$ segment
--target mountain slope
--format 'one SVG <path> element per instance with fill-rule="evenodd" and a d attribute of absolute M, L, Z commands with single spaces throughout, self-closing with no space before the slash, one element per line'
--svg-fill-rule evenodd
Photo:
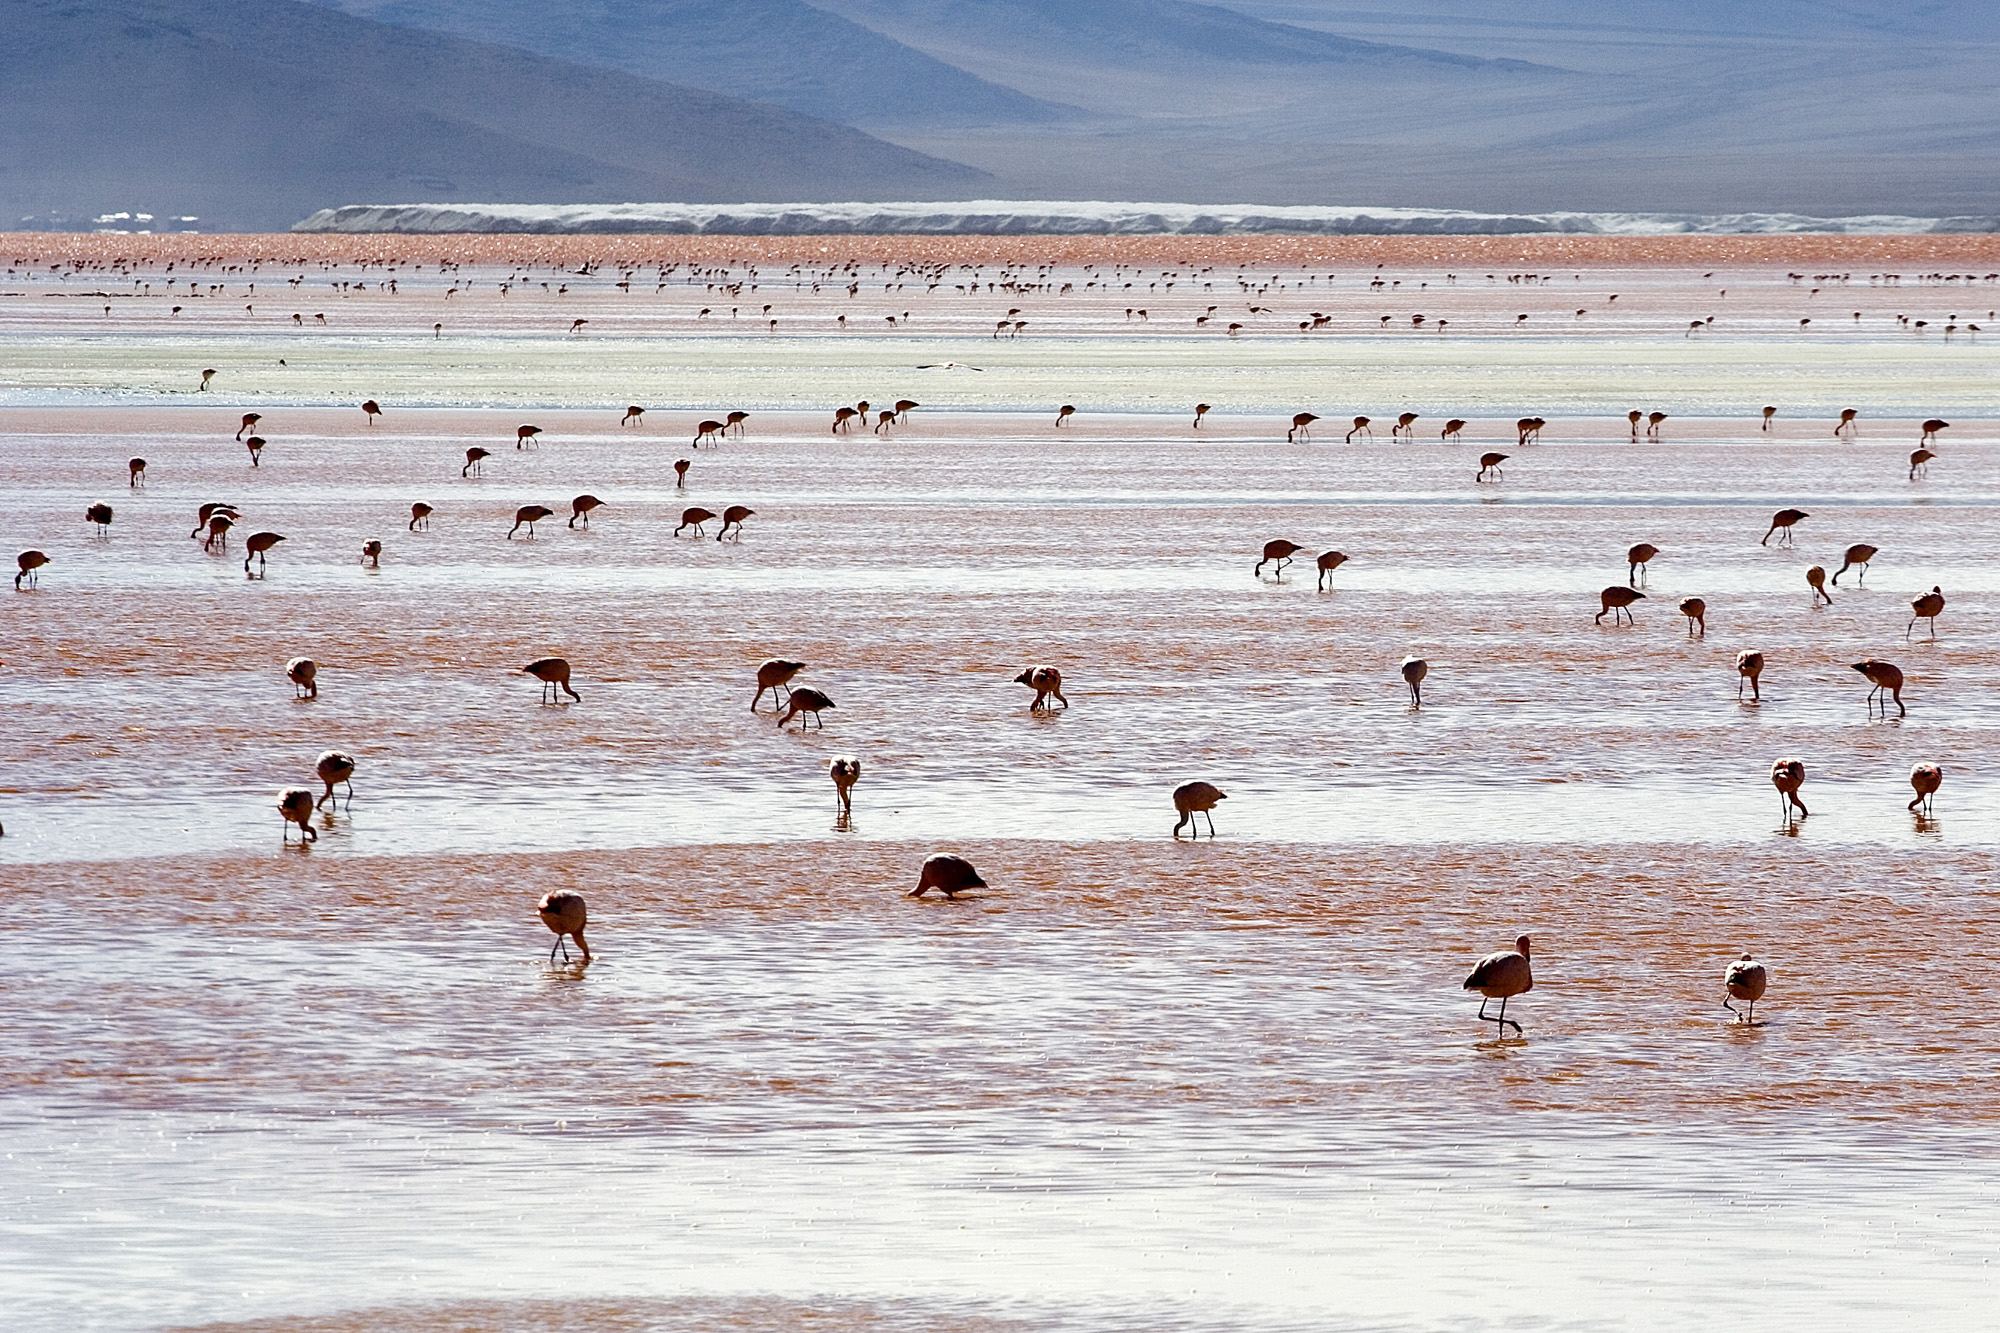
<path fill-rule="evenodd" d="M 516 49 L 392 27 L 288 0 L 0 0 L 0 219 L 129 209 L 198 215 L 203 229 L 282 227 L 319 207 L 341 203 L 443 198 L 547 202 L 671 199 L 715 202 L 812 198 L 933 198 L 979 191 L 985 177 L 972 169 L 771 106 L 536 56 Z"/>
<path fill-rule="evenodd" d="M 551 22 L 547 0 L 319 0 L 324 4 L 385 22 L 520 46 L 541 54 L 764 101 L 812 116 L 863 126 L 1039 123 L 1063 118 L 1074 113 L 975 76 L 802 0 L 571 0 L 563 5 L 560 22 Z"/>
<path fill-rule="evenodd" d="M 1323 64 L 1461 72 L 1533 69 L 1519 61 L 1493 61 L 1444 51 L 1355 40 L 1311 28 L 1267 21 L 1221 5 L 1175 0 L 815 0 L 824 7 L 928 50 L 962 54 L 1009 55 L 1063 65 L 1092 64 L 1127 68 L 1186 68 L 1189 62 L 1287 66 Z"/>

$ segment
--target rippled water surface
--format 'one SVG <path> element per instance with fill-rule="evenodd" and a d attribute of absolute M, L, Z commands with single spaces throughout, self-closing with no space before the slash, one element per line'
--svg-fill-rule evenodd
<path fill-rule="evenodd" d="M 293 334 L 149 329 L 96 339 L 0 304 L 0 463 L 15 542 L 51 555 L 34 589 L 0 590 L 0 883 L 11 892 L 0 983 L 12 1040 L 0 1071 L 0 1296 L 10 1327 L 773 1329 L 1697 1327 L 1733 1307 L 1779 1323 L 1973 1326 L 1985 1315 L 2000 1222 L 1993 875 L 2000 472 L 1985 344 L 1875 332 L 1801 353 L 1783 274 L 1763 274 L 1765 330 L 1701 342 L 1656 328 L 1515 342 L 1503 331 L 1436 355 L 1392 334 L 1271 348 L 1096 326 L 995 344 L 1006 370 L 919 373 L 914 342 L 653 332 L 607 353 L 491 320 L 452 351 L 512 388 L 466 390 L 423 340 L 376 328 L 293 380 Z M 1526 1036 L 1497 1041 L 1459 984 L 1472 961 L 1531 932 L 1538 984 L 1510 1007 Z M 358 756 L 354 795 L 287 847 L 273 802 L 331 746 Z M 783 654 L 837 704 L 810 732 L 750 710 L 756 663 Z M 561 886 L 588 896 L 594 962 L 550 963 L 534 899 Z M 957 903 L 903 896 L 932 849 L 971 857 L 992 887 Z M 1226 789 L 1213 839 L 1174 840 L 1171 788 L 1197 776 Z M 1720 1008 L 1723 963 L 1754 950 L 1773 973 L 1753 1027 Z M 1637 541 L 1657 545 L 1632 627 L 1592 622 Z M 828 432 L 834 404 L 925 400 L 885 434 Z M 1860 541 L 1881 552 L 1814 610 L 1803 572 Z M 1870 717 L 1855 660 L 1898 662 L 1908 714 Z M 751 506 L 740 542 L 673 534 L 684 507 Z M 606 359 L 670 350 L 659 397 L 614 390 Z M 1810 818 L 1781 823 L 1771 760 L 1803 758 Z M 523 662 L 568 657 L 581 702 L 544 706 Z M 1031 714 L 1017 672 L 1058 664 L 1070 708 Z M 226 553 L 188 539 L 203 501 L 242 510 Z M 693 450 L 693 422 L 737 404 L 754 412 L 742 437 Z M 1927 478 L 1908 476 L 1918 417 L 1952 417 Z M 862 758 L 852 820 L 837 819 L 827 760 Z M 1906 809 L 1917 761 L 1946 769 L 1932 817 Z M 1625 404 L 1672 407 L 1660 441 L 1630 440 Z M 1774 509 L 1807 509 L 1793 548 L 1759 545 Z M 262 579 L 244 575 L 242 537 L 283 532 Z M 1766 654 L 1761 700 L 1738 699 L 1737 652 Z M 1252 567 L 1277 537 L 1306 548 L 1280 579 Z M 1936 584 L 1949 596 L 1933 640 L 1908 603 Z M 231 438 L 244 411 L 263 413 L 261 467 Z M 318 660 L 319 698 L 295 699 L 283 663 Z M 1430 663 L 1417 710 L 1397 671 L 1409 654 Z M 186 376 L 206 363 L 237 382 L 196 398 Z M 1706 279 L 1651 275 L 1663 308 Z M 604 499 L 586 531 L 563 522 L 579 493 Z M 1312 440 L 1284 442 L 1295 409 L 1321 412 Z M 1862 409 L 1858 441 L 1830 437 L 1840 405 Z M 1515 414 L 1547 416 L 1541 443 L 1515 443 Z M 1502 480 L 1474 482 L 1482 451 L 1510 453 Z M 1388 435 L 1402 407 L 1424 413 L 1415 442 Z M 1690 594 L 1708 603 L 1704 638 L 1675 609 Z M 108 536 L 82 521 L 91 501 L 116 506 Z M 509 540 L 516 507 L 558 512 Z M 1318 588 L 1314 554 L 1350 557 Z M 1198 433 L 1179 405 L 1219 404 Z M 1745 403 L 1782 404 L 1768 434 Z"/>

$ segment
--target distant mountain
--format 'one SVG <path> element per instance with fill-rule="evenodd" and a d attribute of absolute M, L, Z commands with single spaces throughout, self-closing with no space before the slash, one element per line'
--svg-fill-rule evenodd
<path fill-rule="evenodd" d="M 815 0 L 824 7 L 928 49 L 959 54 L 980 51 L 1060 65 L 1096 64 L 1131 68 L 1218 63 L 1288 66 L 1331 64 L 1377 68 L 1399 67 L 1461 72 L 1504 69 L 1533 71 L 1531 62 L 1489 60 L 1437 50 L 1355 40 L 1306 27 L 1267 21 L 1223 6 L 1176 0 Z"/>
<path fill-rule="evenodd" d="M 803 0 L 564 0 L 556 17 L 547 0 L 317 0 L 323 4 L 382 21 L 519 46 L 542 54 L 768 102 L 819 118 L 868 127 L 920 124 L 933 127 L 1041 123 L 1073 116 L 1075 112 L 984 80 Z"/>
<path fill-rule="evenodd" d="M 1482 31 L 1541 30 L 1563 44 L 1586 43 L 1599 36 L 1683 34 L 1703 38 L 1752 36 L 1814 41 L 1865 38 L 1968 41 L 2000 41 L 2000 7 L 1987 0 L 1615 0 L 1426 0 L 1420 5 L 1390 7 L 1377 0 L 1228 0 L 1232 7 L 1269 20 L 1323 25 L 1345 31 L 1384 24 L 1452 31 L 1477 43 Z"/>
<path fill-rule="evenodd" d="M 610 202 L 663 199 L 705 202 L 938 198 L 991 191 L 984 173 L 777 107 L 551 59 L 508 47 L 390 26 L 290 0 L 0 0 L 0 227 L 117 210 L 196 215 L 201 229 L 279 229 L 323 206 L 372 201 Z"/>

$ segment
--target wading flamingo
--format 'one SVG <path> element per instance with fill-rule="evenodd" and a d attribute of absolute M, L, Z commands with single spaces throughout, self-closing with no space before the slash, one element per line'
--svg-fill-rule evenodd
<path fill-rule="evenodd" d="M 1778 511 L 1772 516 L 1771 524 L 1759 545 L 1767 544 L 1773 534 L 1778 534 L 1780 547 L 1793 545 L 1793 529 L 1798 522 L 1810 517 L 1810 513 L 1794 508 L 1787 508 Z"/>
<path fill-rule="evenodd" d="M 1348 558 L 1345 554 L 1337 550 L 1330 550 L 1317 557 L 1318 585 L 1320 591 L 1326 590 L 1328 580 L 1334 571 L 1341 565 L 1347 562 Z"/>
<path fill-rule="evenodd" d="M 314 794 L 306 787 L 289 787 L 280 792 L 277 807 L 283 821 L 284 840 L 288 842 L 292 826 L 296 825 L 300 831 L 302 843 L 316 841 L 318 834 L 309 826 L 314 808 Z"/>
<path fill-rule="evenodd" d="M 1899 695 L 1905 679 L 1902 670 L 1892 663 L 1870 658 L 1850 665 L 1852 669 L 1863 675 L 1872 685 L 1868 700 L 1871 712 L 1878 702 L 1885 718 L 1887 703 L 1892 699 L 1898 705 L 1899 716 L 1905 716 L 1907 711 Z"/>
<path fill-rule="evenodd" d="M 1928 763 L 1919 763 L 1912 767 L 1909 780 L 1916 797 L 1908 804 L 1908 809 L 1914 812 L 1920 809 L 1927 814 L 1932 811 L 1932 798 L 1941 786 L 1943 771 L 1940 766 Z"/>
<path fill-rule="evenodd" d="M 1734 663 L 1739 676 L 1738 698 L 1740 702 L 1743 684 L 1747 680 L 1751 687 L 1753 702 L 1760 702 L 1760 677 L 1765 665 L 1763 653 L 1753 650 L 1740 651 Z"/>
<path fill-rule="evenodd" d="M 1781 816 L 1788 825 L 1792 820 L 1792 808 L 1796 808 L 1799 817 L 1809 817 L 1809 812 L 1798 794 L 1806 775 L 1805 767 L 1802 761 L 1795 758 L 1782 758 L 1774 762 L 1771 772 L 1771 782 L 1781 797 Z"/>
<path fill-rule="evenodd" d="M 1503 1035 L 1506 1027 L 1512 1026 L 1518 1035 L 1524 1032 L 1519 1023 L 1505 1017 L 1507 1001 L 1513 997 L 1531 991 L 1533 987 L 1530 936 L 1518 936 L 1513 949 L 1494 952 L 1481 959 L 1464 982 L 1462 989 L 1480 992 L 1483 1001 L 1478 1016 L 1480 1021 L 1497 1021 L 1496 1033 Z M 1486 1012 L 1488 1002 L 1496 997 L 1502 1001 L 1500 1014 L 1491 1016 Z"/>
<path fill-rule="evenodd" d="M 570 686 L 571 667 L 566 659 L 559 657 L 550 657 L 532 661 L 518 670 L 536 677 L 541 683 L 541 700 L 545 703 L 561 703 L 561 694 L 566 693 L 573 700 L 580 702 L 582 697 Z"/>
<path fill-rule="evenodd" d="M 1281 581 L 1284 567 L 1289 564 L 1294 554 L 1303 549 L 1298 544 L 1282 539 L 1275 539 L 1264 544 L 1262 557 L 1253 568 L 1253 576 L 1259 576 L 1264 563 L 1276 562 L 1276 577 Z"/>
<path fill-rule="evenodd" d="M 781 729 L 795 716 L 801 716 L 801 732 L 805 729 L 808 719 L 801 715 L 810 714 L 810 720 L 823 730 L 824 724 L 822 712 L 837 707 L 828 696 L 815 688 L 802 686 L 788 691 L 785 714 L 780 718 Z"/>
<path fill-rule="evenodd" d="M 1939 586 L 1934 586 L 1930 593 L 1921 595 L 1912 601 L 1913 616 L 1906 630 L 1906 641 L 1911 637 L 1916 619 L 1927 619 L 1930 623 L 1930 638 L 1935 639 L 1935 618 L 1945 608 L 1946 600 Z"/>
<path fill-rule="evenodd" d="M 1612 585 L 1603 589 L 1600 595 L 1601 609 L 1594 618 L 1594 623 L 1601 623 L 1602 614 L 1613 613 L 1615 626 L 1619 623 L 1618 616 L 1622 612 L 1628 623 L 1635 624 L 1628 607 L 1635 601 L 1645 599 L 1645 594 L 1627 586 Z"/>
<path fill-rule="evenodd" d="M 316 760 L 316 774 L 325 787 L 324 793 L 315 803 L 316 809 L 332 800 L 337 810 L 338 804 L 334 790 L 335 786 L 344 783 L 347 787 L 347 796 L 350 809 L 353 792 L 351 778 L 358 764 L 353 756 L 345 752 L 330 749 L 321 753 Z"/>
<path fill-rule="evenodd" d="M 1874 555 L 1879 552 L 1879 548 L 1863 543 L 1857 543 L 1845 549 L 1843 565 L 1832 576 L 1832 583 L 1837 586 L 1839 576 L 1851 567 L 1858 567 L 1859 571 L 1856 578 L 1857 585 L 1863 583 L 1868 566 Z"/>
<path fill-rule="evenodd" d="M 1739 1021 L 1754 1025 L 1754 1006 L 1767 990 L 1768 976 L 1766 967 L 1749 954 L 1742 954 L 1738 960 L 1729 964 L 1725 972 L 1724 983 L 1728 998 L 1722 1002 L 1723 1007 L 1738 1015 Z M 1739 1013 L 1729 1002 L 1729 998 L 1744 1001 L 1748 1007 L 1746 1013 Z"/>
<path fill-rule="evenodd" d="M 1014 679 L 1014 683 L 1024 685 L 1035 690 L 1035 697 L 1030 706 L 1031 712 L 1043 708 L 1048 697 L 1052 696 L 1067 709 L 1067 701 L 1062 692 L 1062 678 L 1059 670 L 1051 666 L 1037 666 L 1026 669 Z"/>
<path fill-rule="evenodd" d="M 758 668 L 756 675 L 758 688 L 751 707 L 752 713 L 756 712 L 763 693 L 770 690 L 774 697 L 774 712 L 776 708 L 777 691 L 784 689 L 789 697 L 789 682 L 807 665 L 802 662 L 775 658 L 764 661 Z"/>
<path fill-rule="evenodd" d="M 583 896 L 571 890 L 554 890 L 542 896 L 536 909 L 541 922 L 557 936 L 549 954 L 549 962 L 553 965 L 560 947 L 564 961 L 569 961 L 565 937 L 575 939 L 584 961 L 592 959 L 584 935 L 587 924 L 587 908 Z"/>
<path fill-rule="evenodd" d="M 948 900 L 956 897 L 957 893 L 988 887 L 970 862 L 958 856 L 949 854 L 934 854 L 926 859 L 921 868 L 918 886 L 906 896 L 922 898 L 933 888 L 940 890 Z"/>
<path fill-rule="evenodd" d="M 1194 817 L 1198 812 L 1207 815 L 1211 839 L 1215 836 L 1212 814 L 1215 805 L 1227 797 L 1225 793 L 1210 783 L 1197 780 L 1180 785 L 1173 791 L 1173 799 L 1179 818 L 1172 833 L 1177 839 L 1183 826 L 1189 827 L 1191 836 L 1197 836 Z"/>

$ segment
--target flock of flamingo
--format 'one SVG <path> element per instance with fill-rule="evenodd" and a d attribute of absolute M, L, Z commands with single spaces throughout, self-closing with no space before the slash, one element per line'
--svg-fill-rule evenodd
<path fill-rule="evenodd" d="M 280 791 L 277 803 L 287 842 L 295 825 L 302 845 L 318 840 L 311 820 L 320 808 L 340 808 L 335 788 L 343 785 L 351 805 L 357 761 L 350 753 L 330 749 L 316 757 L 315 773 L 324 790 L 292 785 Z M 1506 1016 L 1507 1000 L 1533 989 L 1529 936 L 1522 935 L 1514 947 L 1482 958 L 1463 984 L 1483 997 L 1478 1019 L 1521 1034 L 1521 1025 Z M 836 705 L 821 689 L 792 683 L 806 663 L 773 658 L 757 667 L 753 714 L 769 692 L 780 724 L 824 725 L 823 713 Z M 1644 541 L 1627 550 L 1628 581 L 1603 588 L 1594 622 L 1634 623 L 1630 607 L 1647 596 L 1640 588 L 1660 548 Z M 586 961 L 592 956 L 584 938 L 588 908 L 580 893 L 559 889 L 541 898 L 537 915 L 556 936 L 550 962 L 573 940 Z M 925 897 L 933 888 L 949 899 L 987 884 L 967 859 L 938 853 L 924 861 L 911 897 Z M 1724 1004 L 1748 1023 L 1769 982 L 1767 967 L 1746 954 L 1726 967 Z M 1213 810 L 1227 795 L 1210 782 L 1195 780 L 1177 786 L 1171 795 L 1178 817 L 1171 834 L 1198 834 L 1200 815 L 1214 838 Z M 1893 663 L 1870 658 L 1851 665 L 1870 685 L 1870 713 L 1894 703 L 1902 717 L 1904 673 Z M 1774 762 L 1770 776 L 1786 823 L 1810 814 L 1800 796 L 1807 772 L 1803 760 L 1787 756 Z M 581 702 L 567 659 L 548 656 L 519 669 L 541 682 L 543 703 Z M 870 420 L 870 402 L 837 408 L 830 429 L 840 435 L 859 423 L 885 434 L 921 404 L 902 398 Z M 1853 568 L 1860 583 L 1879 547 L 1855 542 L 1830 578 L 1820 564 L 1805 571 L 1815 607 L 1833 602 L 1827 587 Z M 191 538 L 202 538 L 204 550 L 226 550 L 230 533 L 242 516 L 236 505 L 203 503 Z M 1068 705 L 1059 668 L 1046 664 L 1027 667 L 1013 681 L 1034 691 L 1031 712 Z M 741 536 L 743 521 L 756 511 L 733 504 L 719 514 L 699 506 L 685 509 L 674 535 L 722 519 L 717 541 Z M 843 828 L 852 808 L 852 792 L 864 772 L 861 758 L 843 754 L 827 763 Z M 1941 766 L 1922 762 L 1911 770 L 1912 810 L 1928 812 L 1944 777 Z M 1259 578 L 1268 564 L 1278 582 L 1304 546 L 1283 538 L 1266 542 L 1252 572 Z M 693 448 L 742 432 L 750 413 L 734 411 L 699 422 Z M 258 530 L 244 539 L 246 577 L 263 577 L 268 553 L 286 536 Z M 1788 507 L 1775 513 L 1760 544 L 1792 545 L 1796 526 L 1812 515 Z M 289 661 L 284 670 L 300 699 L 318 698 L 317 663 L 302 656 Z M 1914 600 L 1906 640 L 1919 620 L 1928 620 L 1932 639 L 1946 598 L 1938 586 Z M 1747 649 L 1736 657 L 1739 699 L 1746 683 L 1758 702 L 1765 654 Z M 1422 685 L 1431 670 L 1428 661 L 1411 655 L 1399 667 L 1413 710 L 1423 708 Z M 17 556 L 16 590 L 34 589 L 50 556 L 31 549 Z M 1936 455 L 1926 447 L 1949 423 L 1934 418 L 1923 423 L 1920 447 L 1911 454 L 1909 474 L 1913 481 Z M 247 445 L 252 467 L 260 467 L 267 440 L 254 433 L 263 416 L 244 413 L 235 439 Z M 516 509 L 507 540 L 556 514 L 548 505 L 526 505 Z M 1691 595 L 1677 603 L 1691 636 L 1705 636 L 1706 600 Z M 1629 412 L 1632 438 L 1659 438 L 1667 413 Z M 590 515 L 606 503 L 590 493 L 573 498 L 568 526 L 589 528 Z M 1315 557 L 1320 590 L 1350 557 L 1330 549 Z M 1287 442 L 1309 441 L 1317 414 L 1302 411 L 1290 419 Z M 1547 422 L 1538 416 L 1516 421 L 1517 447 L 1532 444 Z M 1512 455 L 1486 451 L 1474 483 L 1503 476 L 1499 467 Z M 95 502 L 84 515 L 102 536 L 115 519 L 111 505 Z M 460 477 L 480 476 L 491 451 L 468 448 Z M 409 530 L 427 529 L 437 509 L 418 501 L 410 506 Z M 1390 428 L 1393 438 L 1414 439 L 1419 413 L 1405 411 Z M 542 428 L 524 423 L 515 432 L 516 450 L 532 449 Z M 128 460 L 128 487 L 145 485 L 146 459 Z M 1372 437 L 1372 418 L 1356 415 L 1345 438 Z M 371 538 L 362 547 L 363 563 L 378 567 L 383 542 Z M 1850 438 L 1858 413 L 1844 410 L 1833 433 Z M 1451 417 L 1439 438 L 1455 440 L 1468 422 Z M 646 409 L 630 405 L 620 426 L 642 425 Z M 370 427 L 384 414 L 372 398 L 360 405 Z M 691 459 L 674 462 L 677 487 L 684 487 Z M 1196 404 L 1192 427 L 1199 430 L 1211 407 Z M 1064 404 L 1054 422 L 1066 426 L 1078 409 Z M 1767 431 L 1778 409 L 1765 407 L 1761 425 Z M 1747 1010 L 1735 1012 L 1728 999 L 1744 1001 Z M 1501 1002 L 1497 1014 L 1486 1012 L 1492 1000 Z M 203 389 L 215 372 L 203 372 Z"/>

